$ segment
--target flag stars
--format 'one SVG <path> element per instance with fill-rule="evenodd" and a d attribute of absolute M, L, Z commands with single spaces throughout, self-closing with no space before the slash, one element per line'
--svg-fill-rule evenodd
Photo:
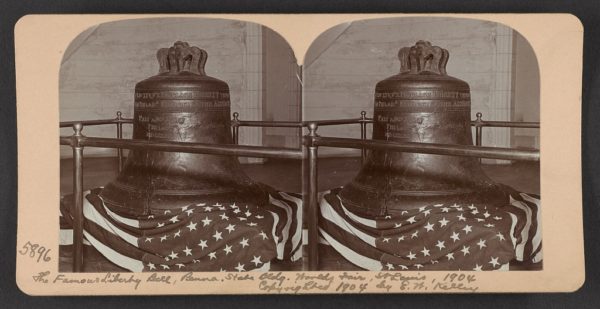
<path fill-rule="evenodd" d="M 440 240 L 438 240 L 436 246 L 437 247 L 438 247 L 440 251 L 445 248 L 445 242 Z"/>
<path fill-rule="evenodd" d="M 426 216 L 430 215 L 431 211 L 430 209 L 423 211 L 424 216 Z"/>
<path fill-rule="evenodd" d="M 197 202 L 196 207 L 201 207 L 206 205 L 206 203 L 198 203 Z"/>
<path fill-rule="evenodd" d="M 466 218 L 462 215 L 464 214 L 459 214 L 457 217 L 459 221 L 466 221 Z"/>
<path fill-rule="evenodd" d="M 457 232 L 453 232 L 451 236 L 449 237 L 455 242 L 457 241 L 460 240 L 459 235 Z"/>
<path fill-rule="evenodd" d="M 229 220 L 229 217 L 224 213 L 223 212 L 220 216 L 222 220 Z"/>
<path fill-rule="evenodd" d="M 164 235 L 160 237 L 160 241 L 162 242 L 166 240 L 167 240 L 168 235 L 167 237 L 167 235 Z"/>
<path fill-rule="evenodd" d="M 419 208 L 419 212 L 423 212 L 426 208 L 426 206 L 423 206 Z"/>
<path fill-rule="evenodd" d="M 261 260 L 261 256 L 253 256 L 253 260 L 251 262 L 255 264 L 255 266 L 259 266 L 257 265 L 264 263 Z"/>
<path fill-rule="evenodd" d="M 485 224 L 484 226 L 490 228 L 495 227 L 495 225 L 493 224 L 487 223 L 489 224 Z"/>
<path fill-rule="evenodd" d="M 410 251 L 408 255 L 406 257 L 410 259 L 411 260 L 416 259 L 416 255 Z"/>
<path fill-rule="evenodd" d="M 202 249 L 203 250 L 208 247 L 207 242 L 206 240 L 200 240 L 199 244 L 197 245 L 200 246 Z"/>
<path fill-rule="evenodd" d="M 159 265 L 161 266 L 163 270 L 169 269 L 171 268 L 167 265 L 161 264 Z"/>
<path fill-rule="evenodd" d="M 394 228 L 400 228 L 402 225 L 402 223 L 395 223 L 394 226 Z"/>
<path fill-rule="evenodd" d="M 228 230 L 229 233 L 233 232 L 234 230 L 235 232 L 235 225 L 231 224 L 230 224 L 224 229 Z"/>
<path fill-rule="evenodd" d="M 265 217 L 261 215 L 256 215 L 255 218 L 259 219 L 263 219 Z"/>
<path fill-rule="evenodd" d="M 166 210 L 165 209 L 164 214 L 169 214 L 172 212 L 170 210 Z"/>
<path fill-rule="evenodd" d="M 150 215 L 146 218 L 150 219 L 154 219 L 156 217 L 154 215 Z"/>
<path fill-rule="evenodd" d="M 170 254 L 167 256 L 171 259 L 175 259 L 178 258 L 178 254 L 173 251 L 172 250 L 171 254 Z"/>
<path fill-rule="evenodd" d="M 165 223 L 160 222 L 158 223 L 157 224 L 157 228 L 164 227 L 165 225 Z"/>
<path fill-rule="evenodd" d="M 387 219 L 391 219 L 391 215 L 387 215 L 383 218 Z"/>
<path fill-rule="evenodd" d="M 381 241 L 388 243 L 389 243 L 390 239 L 391 238 L 385 238 Z"/>
<path fill-rule="evenodd" d="M 185 264 L 179 263 L 175 265 L 179 268 L 178 269 L 184 268 L 182 267 L 185 267 Z"/>
<path fill-rule="evenodd" d="M 497 236 L 501 241 L 505 240 L 505 238 L 503 234 L 499 232 L 496 234 L 496 238 Z"/>
<path fill-rule="evenodd" d="M 208 216 L 204 219 L 200 221 L 203 222 L 203 226 L 205 227 L 209 225 L 211 225 L 209 224 L 213 221 L 212 220 L 208 218 Z"/>
<path fill-rule="evenodd" d="M 434 224 L 431 224 L 429 221 L 428 224 L 424 227 L 427 231 L 428 232 L 433 231 L 434 229 Z"/>
<path fill-rule="evenodd" d="M 257 226 L 257 223 L 253 222 L 250 222 L 246 225 L 253 227 L 253 226 Z"/>
<path fill-rule="evenodd" d="M 404 240 L 405 238 L 405 236 L 403 235 L 399 237 L 398 237 L 397 241 L 400 242 Z"/>
<path fill-rule="evenodd" d="M 387 263 L 386 266 L 388 269 L 389 270 L 395 269 L 394 268 L 394 267 L 391 263 Z"/>
<path fill-rule="evenodd" d="M 174 234 L 174 238 L 176 238 L 181 236 L 181 230 L 179 230 L 175 233 Z"/>
<path fill-rule="evenodd" d="M 442 220 L 438 221 L 439 222 L 441 227 L 447 226 L 446 225 L 450 222 L 444 217 L 443 216 Z"/>
<path fill-rule="evenodd" d="M 454 260 L 454 254 L 455 253 L 451 252 L 446 255 L 446 256 L 448 260 Z"/>
<path fill-rule="evenodd" d="M 465 257 L 468 254 L 470 254 L 470 246 L 462 246 L 464 247 L 460 250 L 463 254 Z"/>
<path fill-rule="evenodd" d="M 478 245 L 480 250 L 485 247 L 487 247 L 486 245 L 486 241 L 482 239 L 481 238 L 477 244 Z"/>
<path fill-rule="evenodd" d="M 424 248 L 424 249 L 419 252 L 422 252 L 424 256 L 430 256 L 430 250 L 425 247 Z"/>
<path fill-rule="evenodd" d="M 156 270 L 156 266 L 152 263 L 150 261 L 147 265 L 149 269 L 150 270 Z"/>
<path fill-rule="evenodd" d="M 451 208 L 445 207 L 441 208 L 441 211 L 444 213 L 448 213 L 450 209 Z"/>
<path fill-rule="evenodd" d="M 245 213 L 243 213 L 247 216 L 245 217 L 249 217 L 253 214 L 248 210 L 247 209 Z"/>
<path fill-rule="evenodd" d="M 418 236 L 418 231 L 416 231 L 412 234 L 411 235 L 411 240 L 413 238 L 417 238 Z"/>
<path fill-rule="evenodd" d="M 244 248 L 247 246 L 249 246 L 248 242 L 249 240 L 245 238 L 244 238 L 239 242 L 243 249 Z"/>
<path fill-rule="evenodd" d="M 151 242 L 153 238 L 151 237 L 146 237 L 145 240 L 145 242 Z"/>
<path fill-rule="evenodd" d="M 494 216 L 493 219 L 497 221 L 502 219 L 502 217 L 496 216 Z"/>
<path fill-rule="evenodd" d="M 482 266 L 481 266 L 477 264 L 476 264 L 475 268 L 472 270 L 477 271 L 482 271 Z"/>
<path fill-rule="evenodd" d="M 474 215 L 475 215 L 479 213 L 480 212 L 476 209 L 475 209 L 470 212 Z"/>
<path fill-rule="evenodd" d="M 238 262 L 238 265 L 234 268 L 239 272 L 245 271 L 244 267 L 245 265 L 246 264 L 242 264 Z"/>
<path fill-rule="evenodd" d="M 208 254 L 208 255 L 210 259 L 210 260 L 217 259 L 216 252 L 212 252 Z"/>
<path fill-rule="evenodd" d="M 197 223 L 191 222 L 190 223 L 190 224 L 186 226 L 189 230 L 190 232 L 197 229 L 196 228 Z"/>
<path fill-rule="evenodd" d="M 207 207 L 204 207 L 204 211 L 207 212 L 211 212 L 213 208 L 209 206 L 205 206 Z"/>
<path fill-rule="evenodd" d="M 498 261 L 498 257 L 491 257 L 491 258 L 490 262 L 487 263 L 492 264 L 492 267 L 496 267 L 501 264 Z"/>
<path fill-rule="evenodd" d="M 410 217 L 410 218 L 405 221 L 407 221 L 412 224 L 412 223 L 416 223 L 415 216 L 414 216 Z"/>
<path fill-rule="evenodd" d="M 231 246 L 227 244 L 223 250 L 224 250 L 226 255 L 228 255 L 228 254 L 232 253 L 232 246 Z"/>
<path fill-rule="evenodd" d="M 238 208 L 237 208 L 232 212 L 235 214 L 237 214 L 241 212 L 242 211 Z"/>
<path fill-rule="evenodd" d="M 216 239 L 214 240 L 217 241 L 221 239 L 223 239 L 222 236 L 222 232 L 215 231 L 215 234 L 212 236 Z"/>
<path fill-rule="evenodd" d="M 190 209 L 185 211 L 186 212 L 188 217 L 191 216 L 194 210 L 193 209 Z"/>
<path fill-rule="evenodd" d="M 263 237 L 261 238 L 264 240 L 268 239 L 268 238 L 267 234 L 263 231 L 262 231 L 258 234 Z"/>
<path fill-rule="evenodd" d="M 171 221 L 173 223 L 175 223 L 179 221 L 178 216 L 175 216 L 170 219 L 168 220 Z"/>
<path fill-rule="evenodd" d="M 417 269 L 421 269 L 419 268 L 425 267 L 421 264 L 416 264 L 414 265 Z"/>
<path fill-rule="evenodd" d="M 187 210 L 189 206 L 185 206 L 181 207 L 181 210 L 182 212 Z"/>
<path fill-rule="evenodd" d="M 464 225 L 466 226 L 461 230 L 465 231 L 465 234 L 469 234 L 467 233 L 472 232 L 472 226 L 468 225 Z"/>
<path fill-rule="evenodd" d="M 184 252 L 186 256 L 188 256 L 192 255 L 192 249 L 191 249 L 186 246 L 186 248 L 182 251 Z"/>
<path fill-rule="evenodd" d="M 487 218 L 491 216 L 487 210 L 483 213 L 483 215 L 486 219 Z"/>

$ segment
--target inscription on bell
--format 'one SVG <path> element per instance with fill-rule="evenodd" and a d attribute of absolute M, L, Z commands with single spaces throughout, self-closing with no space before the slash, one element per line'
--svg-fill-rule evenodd
<path fill-rule="evenodd" d="M 224 89 L 223 91 L 148 91 L 138 90 L 135 95 L 135 99 L 147 99 L 151 100 L 162 99 L 187 99 L 191 100 L 206 99 L 229 99 L 230 97 L 229 93 Z"/>
<path fill-rule="evenodd" d="M 466 88 L 465 91 L 445 91 L 430 89 L 425 89 L 421 90 L 406 90 L 398 92 L 377 92 L 375 95 L 375 99 L 470 99 L 470 94 Z"/>

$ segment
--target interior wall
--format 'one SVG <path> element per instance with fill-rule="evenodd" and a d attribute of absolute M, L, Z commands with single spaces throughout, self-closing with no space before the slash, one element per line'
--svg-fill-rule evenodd
<path fill-rule="evenodd" d="M 413 45 L 419 40 L 426 40 L 449 51 L 450 56 L 447 66 L 448 74 L 468 82 L 471 88 L 472 110 L 472 120 L 477 112 L 482 112 L 485 120 L 512 120 L 511 104 L 514 96 L 512 67 L 514 54 L 512 29 L 496 23 L 477 20 L 442 18 L 390 18 L 353 22 L 335 27 L 317 39 L 310 48 L 305 58 L 303 95 L 304 99 L 303 120 L 311 120 L 359 117 L 363 109 L 370 117 L 373 113 L 374 88 L 377 82 L 399 72 L 400 64 L 397 55 L 399 48 Z M 511 147 L 511 137 L 509 129 L 484 129 L 483 144 L 487 146 Z M 321 135 L 360 138 L 360 129 L 357 125 L 324 127 L 318 128 Z M 319 153 L 324 156 L 359 155 L 359 151 L 342 149 L 324 148 Z M 537 100 L 526 104 L 540 104 Z"/>
<path fill-rule="evenodd" d="M 265 51 L 263 54 L 263 83 L 264 87 L 263 106 L 263 115 L 262 119 L 266 121 L 301 121 L 301 73 L 293 51 L 286 41 L 278 34 L 266 28 L 263 28 L 263 48 Z M 277 147 L 283 147 L 298 148 L 300 145 L 300 129 L 292 128 L 267 128 L 263 128 L 263 145 Z"/>
<path fill-rule="evenodd" d="M 514 63 L 514 82 L 513 112 L 512 119 L 515 121 L 530 122 L 540 122 L 540 91 L 539 70 L 536 57 L 531 47 L 525 38 L 518 34 L 514 36 L 514 48 L 515 52 Z M 523 148 L 540 148 L 540 130 L 536 129 L 529 129 L 518 128 L 512 129 L 511 135 L 512 147 Z"/>
<path fill-rule="evenodd" d="M 232 112 L 238 111 L 245 120 L 262 120 L 263 112 L 263 58 L 262 26 L 250 23 L 230 20 L 189 18 L 154 18 L 122 21 L 102 24 L 87 30 L 74 40 L 65 53 L 60 74 L 60 121 L 100 119 L 113 118 L 118 110 L 123 112 L 124 117 L 133 117 L 134 87 L 136 83 L 158 73 L 156 53 L 159 48 L 170 47 L 177 40 L 186 41 L 207 51 L 208 59 L 206 66 L 207 75 L 226 81 L 230 88 Z M 261 145 L 263 136 L 261 128 L 241 128 L 240 133 L 240 144 Z M 116 126 L 107 126 L 85 127 L 83 134 L 101 137 L 116 137 Z M 103 155 L 114 156 L 117 150 L 112 149 L 86 148 L 85 156 Z M 124 125 L 124 138 L 131 138 L 131 125 Z M 66 147 L 61 147 L 61 157 L 72 156 L 71 151 Z M 72 135 L 72 128 L 63 128 L 60 135 Z"/>

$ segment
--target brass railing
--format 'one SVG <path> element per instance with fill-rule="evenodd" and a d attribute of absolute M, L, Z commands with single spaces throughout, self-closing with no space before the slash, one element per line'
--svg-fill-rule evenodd
<path fill-rule="evenodd" d="M 60 136 L 60 144 L 70 146 L 73 150 L 73 186 L 74 190 L 73 229 L 74 260 L 73 265 L 73 272 L 81 272 L 83 268 L 83 151 L 85 147 L 114 148 L 118 150 L 119 172 L 123 166 L 123 149 L 143 149 L 159 151 L 180 152 L 270 158 L 303 159 L 307 174 L 303 176 L 303 204 L 306 210 L 307 218 L 306 223 L 308 231 L 308 270 L 318 270 L 318 147 L 352 148 L 361 149 L 361 160 L 365 161 L 367 149 L 385 149 L 393 151 L 459 156 L 512 160 L 539 161 L 540 157 L 539 150 L 522 150 L 507 148 L 481 146 L 482 127 L 539 128 L 539 123 L 531 122 L 483 121 L 481 113 L 477 113 L 477 119 L 470 123 L 476 130 L 475 146 L 419 143 L 401 143 L 366 139 L 367 123 L 373 123 L 373 118 L 366 118 L 366 112 L 362 111 L 361 118 L 296 122 L 284 121 L 241 121 L 237 112 L 233 114 L 232 125 L 232 135 L 234 144 L 226 145 L 123 139 L 122 128 L 123 123 L 133 123 L 133 119 L 123 118 L 120 111 L 115 119 L 60 122 L 60 128 L 73 127 L 73 136 Z M 308 132 L 303 138 L 304 156 L 302 148 L 283 148 L 239 145 L 239 130 L 241 126 L 254 127 L 274 127 L 307 128 Z M 361 124 L 361 139 L 328 137 L 318 136 L 317 131 L 320 126 L 343 125 L 348 124 Z M 104 138 L 88 137 L 82 134 L 84 126 L 104 125 L 115 124 L 117 128 L 117 138 Z"/>

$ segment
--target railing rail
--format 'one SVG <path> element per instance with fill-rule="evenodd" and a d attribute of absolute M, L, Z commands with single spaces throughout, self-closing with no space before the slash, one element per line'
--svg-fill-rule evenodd
<path fill-rule="evenodd" d="M 69 145 L 73 150 L 73 180 L 74 186 L 73 233 L 74 256 L 73 271 L 80 273 L 83 269 L 83 151 L 85 147 L 117 148 L 120 172 L 123 166 L 123 149 L 143 149 L 159 151 L 197 153 L 221 155 L 274 158 L 303 159 L 307 177 L 303 177 L 303 203 L 306 207 L 308 236 L 308 260 L 309 270 L 319 270 L 318 252 L 318 147 L 356 148 L 362 150 L 361 160 L 366 159 L 367 149 L 384 149 L 393 151 L 499 159 L 534 161 L 540 161 L 540 154 L 538 150 L 526 150 L 481 146 L 482 127 L 539 128 L 538 122 L 483 121 L 481 113 L 477 113 L 477 119 L 470 123 L 476 128 L 475 146 L 419 143 L 403 143 L 366 139 L 367 125 L 374 120 L 366 117 L 366 112 L 362 111 L 359 118 L 296 122 L 290 121 L 241 121 L 237 112 L 233 114 L 232 125 L 232 135 L 234 144 L 228 145 L 123 139 L 122 124 L 133 123 L 132 118 L 123 118 L 121 112 L 117 112 L 117 118 L 111 119 L 60 122 L 60 128 L 73 127 L 74 133 L 70 136 L 61 136 L 59 141 L 61 145 Z M 250 127 L 271 127 L 308 128 L 308 133 L 303 137 L 304 155 L 302 149 L 239 145 L 239 130 L 241 126 Z M 361 139 L 326 137 L 319 136 L 317 132 L 318 126 L 345 125 L 348 124 L 361 124 Z M 117 128 L 117 138 L 106 138 L 88 137 L 82 134 L 84 126 L 108 125 L 113 123 Z"/>

